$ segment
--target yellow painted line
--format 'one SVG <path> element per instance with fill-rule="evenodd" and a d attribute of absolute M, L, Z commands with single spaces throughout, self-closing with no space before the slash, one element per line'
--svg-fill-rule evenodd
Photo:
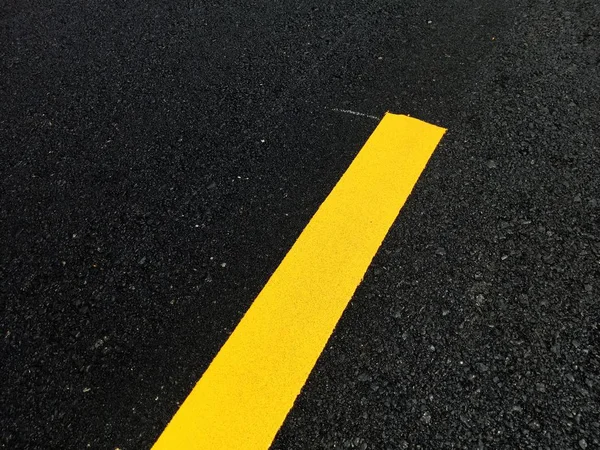
<path fill-rule="evenodd" d="M 387 113 L 350 166 L 308 224 L 243 318 L 152 448 L 176 450 L 196 449 L 219 450 L 268 449 L 373 258 L 443 134 L 446 130 L 409 117 Z"/>

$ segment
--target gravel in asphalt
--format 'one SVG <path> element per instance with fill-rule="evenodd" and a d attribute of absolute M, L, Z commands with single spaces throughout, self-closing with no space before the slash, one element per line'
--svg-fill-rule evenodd
<path fill-rule="evenodd" d="M 0 137 L 2 194 L 0 200 L 0 293 L 2 312 L 0 446 L 4 448 L 149 448 L 377 123 L 386 110 L 411 115 L 449 129 L 369 270 L 272 447 L 277 449 L 310 448 L 406 449 L 479 448 L 583 449 L 600 447 L 600 163 L 600 6 L 591 0 L 453 0 L 442 5 L 420 0 L 310 2 L 255 5 L 191 1 L 170 3 L 101 1 L 90 4 L 59 0 L 38 4 L 11 0 L 2 6 Z"/>

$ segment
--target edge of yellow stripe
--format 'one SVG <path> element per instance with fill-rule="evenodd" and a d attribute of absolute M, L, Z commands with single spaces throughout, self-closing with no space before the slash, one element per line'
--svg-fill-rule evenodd
<path fill-rule="evenodd" d="M 342 177 L 306 227 L 155 444 L 153 449 L 208 449 L 212 450 L 267 449 L 272 442 L 369 265 L 444 133 L 445 129 L 406 116 L 387 113 Z"/>

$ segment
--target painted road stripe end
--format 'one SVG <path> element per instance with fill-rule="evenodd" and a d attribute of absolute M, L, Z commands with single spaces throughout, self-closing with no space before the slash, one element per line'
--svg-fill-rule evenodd
<path fill-rule="evenodd" d="M 345 173 L 315 214 L 206 371 L 165 429 L 153 448 L 175 450 L 195 449 L 218 450 L 268 449 L 373 258 L 445 131 L 439 127 L 405 116 L 387 113 Z"/>

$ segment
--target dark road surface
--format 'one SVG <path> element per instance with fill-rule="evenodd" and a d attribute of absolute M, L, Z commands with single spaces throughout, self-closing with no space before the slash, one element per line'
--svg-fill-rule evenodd
<path fill-rule="evenodd" d="M 447 2 L 403 1 L 266 2 L 136 1 L 5 1 L 0 8 L 0 240 L 1 361 L 0 376 L 0 447 L 8 449 L 143 449 L 151 446 L 378 122 L 340 109 L 380 117 L 387 111 L 411 115 L 449 129 L 371 266 L 274 443 L 273 449 L 600 449 L 600 3 L 593 0 L 452 0 Z"/>

